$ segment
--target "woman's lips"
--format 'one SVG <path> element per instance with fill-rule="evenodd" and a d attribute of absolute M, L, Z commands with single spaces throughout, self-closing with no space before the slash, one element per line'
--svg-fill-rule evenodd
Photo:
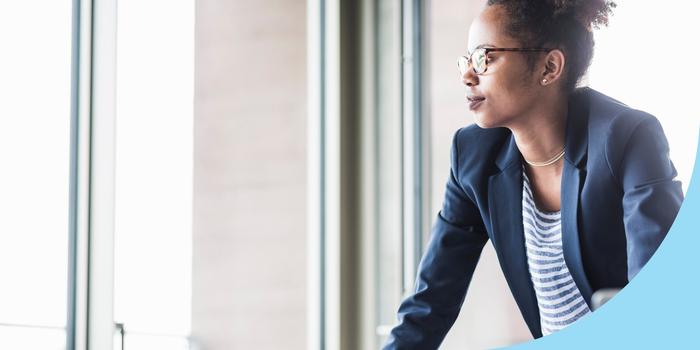
<path fill-rule="evenodd" d="M 469 102 L 469 109 L 472 110 L 476 110 L 481 104 L 485 99 L 484 97 L 478 96 L 467 95 L 466 97 Z"/>

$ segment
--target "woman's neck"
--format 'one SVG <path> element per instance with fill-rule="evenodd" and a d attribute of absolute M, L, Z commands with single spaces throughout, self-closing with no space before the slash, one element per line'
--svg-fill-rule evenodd
<path fill-rule="evenodd" d="M 517 123 L 508 127 L 513 134 L 518 148 L 522 155 L 527 161 L 534 162 L 542 162 L 547 161 L 558 155 L 564 147 L 565 141 L 565 133 L 568 105 L 568 100 L 565 98 L 546 98 L 542 101 L 549 101 L 539 104 L 537 109 L 530 112 L 518 119 Z M 562 164 L 560 160 L 552 165 Z"/>

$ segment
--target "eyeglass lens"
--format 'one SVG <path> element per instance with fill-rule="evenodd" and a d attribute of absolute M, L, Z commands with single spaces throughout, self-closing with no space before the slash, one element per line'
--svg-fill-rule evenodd
<path fill-rule="evenodd" d="M 471 63 L 473 69 L 476 74 L 480 74 L 486 72 L 486 50 L 482 49 L 478 49 L 473 52 L 469 58 L 465 57 L 461 57 L 458 61 L 458 66 L 461 74 L 464 75 L 469 68 L 469 63 Z"/>

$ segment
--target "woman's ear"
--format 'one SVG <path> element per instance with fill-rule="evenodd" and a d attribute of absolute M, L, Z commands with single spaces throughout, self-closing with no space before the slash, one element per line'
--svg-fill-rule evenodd
<path fill-rule="evenodd" d="M 564 69 L 566 60 L 564 55 L 562 51 L 558 49 L 554 49 L 547 53 L 544 59 L 544 68 L 541 73 L 540 82 L 543 86 L 549 85 L 555 82 L 560 80 L 563 76 Z"/>

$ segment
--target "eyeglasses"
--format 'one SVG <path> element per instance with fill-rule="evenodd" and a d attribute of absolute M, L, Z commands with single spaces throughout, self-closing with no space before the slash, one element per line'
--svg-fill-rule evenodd
<path fill-rule="evenodd" d="M 488 54 L 491 52 L 547 52 L 553 50 L 548 48 L 479 48 L 472 53 L 465 56 L 460 56 L 458 59 L 458 66 L 460 73 L 462 76 L 467 73 L 470 63 L 475 74 L 479 75 L 485 73 L 487 69 L 488 60 Z"/>

